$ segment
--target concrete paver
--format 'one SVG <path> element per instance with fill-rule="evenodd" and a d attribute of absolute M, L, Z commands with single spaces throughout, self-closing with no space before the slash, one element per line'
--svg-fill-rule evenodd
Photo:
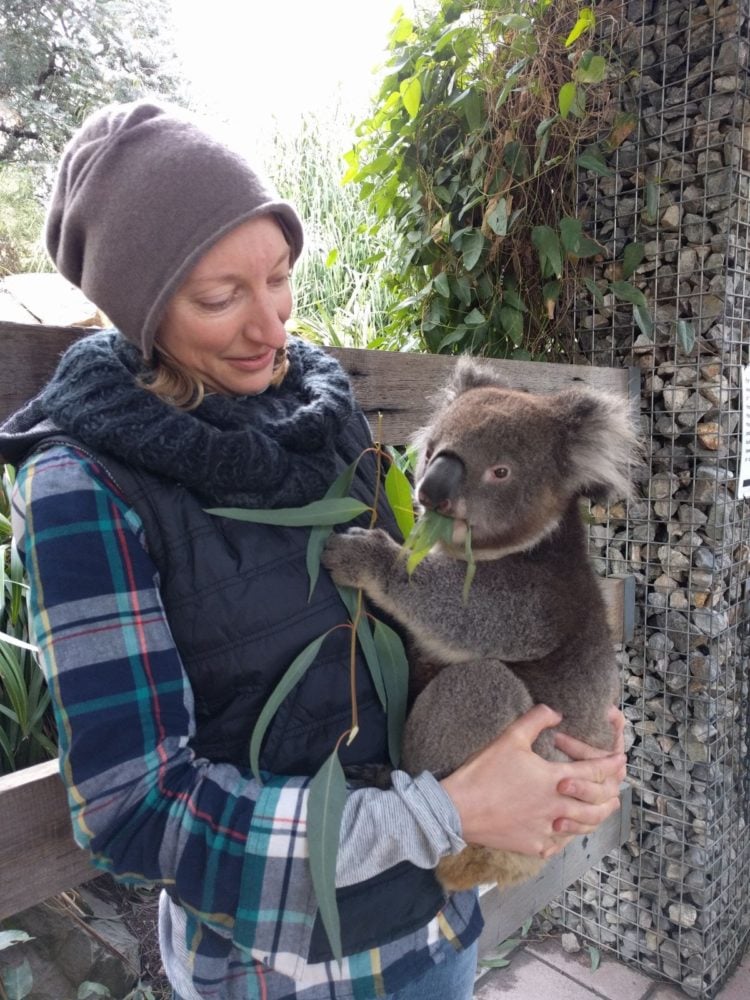
<path fill-rule="evenodd" d="M 473 1000 L 688 1000 L 687 995 L 675 985 L 650 977 L 633 969 L 604 952 L 596 972 L 591 969 L 589 952 L 584 948 L 579 953 L 569 954 L 562 949 L 558 936 L 542 942 L 530 941 L 510 955 L 510 966 L 484 972 L 477 981 Z M 750 1000 L 750 950 L 740 965 L 716 996 L 716 1000 Z"/>
<path fill-rule="evenodd" d="M 642 1000 L 654 982 L 649 977 L 602 953 L 600 963 L 596 971 L 592 970 L 590 954 L 585 947 L 576 953 L 566 953 L 561 947 L 557 938 L 541 942 L 530 942 L 526 947 L 527 952 L 547 963 L 585 988 L 611 1000 Z"/>
<path fill-rule="evenodd" d="M 489 974 L 478 981 L 474 996 L 476 1000 L 547 1000 L 552 997 L 556 1000 L 602 1000 L 607 994 L 596 993 L 580 984 L 524 950 L 513 957 L 510 965 L 502 969 L 492 970 Z"/>

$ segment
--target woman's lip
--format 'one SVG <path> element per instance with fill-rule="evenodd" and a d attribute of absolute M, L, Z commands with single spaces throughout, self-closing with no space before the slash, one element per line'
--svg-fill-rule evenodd
<path fill-rule="evenodd" d="M 272 363 L 276 351 L 269 350 L 261 355 L 250 357 L 233 357 L 225 359 L 228 364 L 233 367 L 243 371 L 255 371 L 263 369 Z"/>

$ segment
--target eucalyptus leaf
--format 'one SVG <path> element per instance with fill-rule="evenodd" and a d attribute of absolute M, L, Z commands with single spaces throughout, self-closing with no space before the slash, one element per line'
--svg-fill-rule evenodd
<path fill-rule="evenodd" d="M 482 958 L 478 961 L 480 965 L 490 968 L 505 968 L 511 964 L 509 959 L 488 957 L 489 958 Z"/>
<path fill-rule="evenodd" d="M 583 151 L 576 159 L 576 163 L 581 167 L 592 171 L 600 176 L 607 177 L 612 176 L 613 172 L 606 162 L 600 148 L 597 144 L 592 144 Z"/>
<path fill-rule="evenodd" d="M 352 622 L 357 622 L 357 638 L 383 710 L 387 712 L 387 695 L 377 648 L 369 622 L 366 614 L 357 613 L 359 601 L 359 592 L 353 588 L 341 586 L 336 586 L 342 601 L 346 607 Z"/>
<path fill-rule="evenodd" d="M 680 347 L 685 354 L 689 354 L 694 349 L 696 337 L 694 328 L 692 324 L 684 319 L 677 320 L 677 336 Z"/>
<path fill-rule="evenodd" d="M 15 944 L 27 942 L 33 939 L 26 931 L 15 929 L 9 930 L 0 930 L 0 951 L 1 951 Z"/>
<path fill-rule="evenodd" d="M 649 225 L 655 225 L 657 220 L 658 214 L 660 196 L 658 183 L 654 181 L 647 181 L 646 185 L 645 204 L 642 214 L 643 220 Z"/>
<path fill-rule="evenodd" d="M 637 305 L 647 306 L 646 300 L 643 292 L 627 281 L 611 281 L 609 286 L 617 299 Z"/>
<path fill-rule="evenodd" d="M 403 546 L 408 555 L 407 562 L 407 573 L 411 574 L 419 563 L 425 558 L 436 544 L 440 541 L 451 542 L 454 526 L 454 520 L 429 509 L 418 518 L 412 531 L 406 539 Z"/>
<path fill-rule="evenodd" d="M 306 646 L 288 668 L 274 689 L 264 706 L 259 715 L 253 731 L 250 743 L 250 764 L 254 777 L 260 782 L 259 756 L 263 739 L 275 713 L 283 701 L 303 676 L 316 657 L 324 641 L 329 633 L 327 632 Z"/>
<path fill-rule="evenodd" d="M 599 306 L 603 306 L 604 302 L 604 297 L 601 290 L 593 279 L 584 276 L 583 280 L 586 287 L 588 289 L 595 301 Z"/>
<path fill-rule="evenodd" d="M 292 527 L 305 527 L 319 525 L 330 525 L 348 522 L 370 510 L 366 504 L 349 497 L 344 498 L 322 499 L 301 507 L 272 509 L 226 508 L 210 508 L 205 511 L 213 515 L 255 523 Z"/>
<path fill-rule="evenodd" d="M 403 644 L 398 634 L 389 626 L 377 619 L 374 626 L 374 638 L 386 692 L 389 756 L 393 767 L 399 767 L 401 749 L 408 697 L 409 666 Z"/>
<path fill-rule="evenodd" d="M 493 957 L 505 958 L 515 950 L 521 942 L 521 938 L 507 938 L 498 945 L 493 954 Z"/>
<path fill-rule="evenodd" d="M 649 310 L 647 304 L 643 303 L 635 303 L 633 307 L 634 320 L 639 328 L 647 337 L 651 337 L 653 330 L 653 321 Z"/>
<path fill-rule="evenodd" d="M 24 1000 L 33 990 L 33 974 L 28 960 L 24 959 L 19 965 L 11 966 L 0 969 L 0 981 L 4 989 L 7 1000 Z"/>
<path fill-rule="evenodd" d="M 645 248 L 643 244 L 639 243 L 630 243 L 625 247 L 623 255 L 623 278 L 628 279 L 633 275 L 645 256 Z"/>
<path fill-rule="evenodd" d="M 596 972 L 600 965 L 601 959 L 601 951 L 596 947 L 591 945 L 587 945 L 587 949 L 589 953 L 590 959 L 591 971 Z"/>
<path fill-rule="evenodd" d="M 391 463 L 386 474 L 384 483 L 386 496 L 403 538 L 407 537 L 413 528 L 415 520 L 412 497 L 412 488 L 408 478 L 404 473 L 395 463 Z"/>
<path fill-rule="evenodd" d="M 337 904 L 335 882 L 337 857 L 343 812 L 346 801 L 346 781 L 336 748 L 311 781 L 309 788 L 307 812 L 307 837 L 311 878 L 321 919 L 334 955 L 339 962 L 343 960 L 340 920 Z"/>
<path fill-rule="evenodd" d="M 101 983 L 86 981 L 79 985 L 77 993 L 77 1000 L 88 1000 L 92 997 L 98 997 L 111 998 L 112 994 L 107 986 Z"/>
<path fill-rule="evenodd" d="M 465 606 L 468 603 L 469 593 L 476 571 L 476 564 L 473 552 L 471 540 L 471 529 L 467 524 L 467 529 L 465 543 L 465 556 L 467 565 L 462 594 L 462 599 Z"/>
<path fill-rule="evenodd" d="M 306 566 L 310 583 L 308 600 L 311 600 L 319 574 L 320 564 L 320 559 L 325 543 L 331 532 L 332 525 L 318 525 L 311 529 L 306 552 Z M 330 486 L 323 499 L 344 498 L 349 492 L 359 460 L 358 458 L 343 470 Z"/>

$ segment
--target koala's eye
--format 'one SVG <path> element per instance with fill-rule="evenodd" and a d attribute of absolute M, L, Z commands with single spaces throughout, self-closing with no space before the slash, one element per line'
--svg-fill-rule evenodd
<path fill-rule="evenodd" d="M 505 465 L 499 465 L 486 470 L 485 477 L 490 481 L 504 480 L 510 477 L 510 468 Z"/>
<path fill-rule="evenodd" d="M 428 446 L 425 452 L 424 457 L 425 461 L 428 462 L 431 460 L 433 453 L 433 446 Z"/>

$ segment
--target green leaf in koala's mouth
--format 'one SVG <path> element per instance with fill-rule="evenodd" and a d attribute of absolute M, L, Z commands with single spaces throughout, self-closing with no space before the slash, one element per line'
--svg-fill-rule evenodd
<path fill-rule="evenodd" d="M 440 540 L 449 544 L 452 540 L 455 523 L 453 519 L 429 510 L 421 514 L 406 538 L 403 545 L 404 550 L 408 553 L 407 566 L 407 571 L 410 575 L 419 563 L 424 559 Z"/>

